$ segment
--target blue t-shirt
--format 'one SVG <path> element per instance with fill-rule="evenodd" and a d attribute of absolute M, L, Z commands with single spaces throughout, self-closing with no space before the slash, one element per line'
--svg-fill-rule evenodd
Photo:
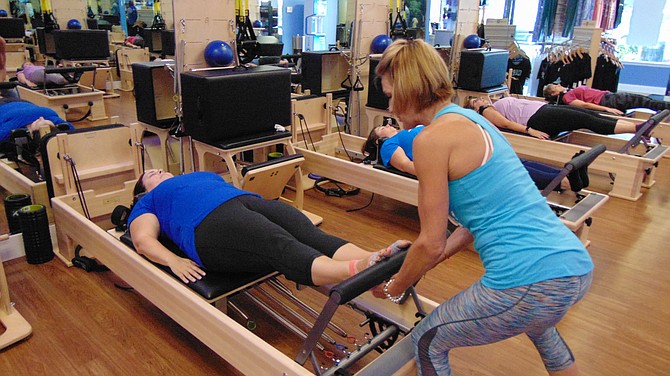
<path fill-rule="evenodd" d="M 151 213 L 157 217 L 161 232 L 174 242 L 191 259 L 203 267 L 195 246 L 195 230 L 205 217 L 222 204 L 238 196 L 255 194 L 241 190 L 226 182 L 217 174 L 209 172 L 196 172 L 179 176 L 165 180 L 138 201 L 134 206 L 128 219 L 128 224 L 141 215 Z"/>
<path fill-rule="evenodd" d="M 474 247 L 478 252 L 486 270 L 481 283 L 493 289 L 512 288 L 554 278 L 583 275 L 594 269 L 590 256 L 579 239 L 560 221 L 547 204 L 546 200 L 536 188 L 511 146 L 499 131 L 485 119 L 474 111 L 465 109 L 452 104 L 439 111 L 436 118 L 447 113 L 456 113 L 466 117 L 480 126 L 489 134 L 493 142 L 493 151 L 489 161 L 463 177 L 449 182 L 450 213 L 474 235 Z"/>
<path fill-rule="evenodd" d="M 424 128 L 423 124 L 408 130 L 401 130 L 395 135 L 385 140 L 380 149 L 380 157 L 384 166 L 389 167 L 392 155 L 399 147 L 402 148 L 405 153 L 410 160 L 413 160 L 412 144 L 414 139 Z"/>
<path fill-rule="evenodd" d="M 49 108 L 41 107 L 29 102 L 23 101 L 10 101 L 0 105 L 0 141 L 7 140 L 12 130 L 28 126 L 40 117 L 49 120 L 55 124 L 67 123 L 72 130 L 72 125 L 59 117 L 55 111 Z"/>

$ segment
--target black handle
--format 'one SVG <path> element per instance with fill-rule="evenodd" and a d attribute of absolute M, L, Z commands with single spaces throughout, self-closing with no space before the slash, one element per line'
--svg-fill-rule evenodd
<path fill-rule="evenodd" d="M 587 166 L 595 160 L 599 155 L 603 153 L 607 150 L 605 146 L 601 144 L 597 144 L 590 149 L 583 153 L 573 158 L 565 164 L 565 167 L 572 166 L 571 170 L 575 170 Z"/>

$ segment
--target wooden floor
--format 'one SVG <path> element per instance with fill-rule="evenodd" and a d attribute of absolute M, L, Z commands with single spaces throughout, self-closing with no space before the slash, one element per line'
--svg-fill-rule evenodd
<path fill-rule="evenodd" d="M 17 308 L 33 327 L 33 334 L 27 339 L 0 352 L 0 375 L 188 375 L 237 374 L 229 365 L 138 294 L 114 287 L 115 280 L 110 272 L 87 273 L 79 269 L 67 268 L 56 260 L 40 265 L 29 265 L 21 258 L 4 263 L 12 299 Z M 573 308 L 558 326 L 577 359 L 584 375 L 670 375 L 670 223 L 670 161 L 662 160 L 657 175 L 657 183 L 636 202 L 612 198 L 593 218 L 590 252 L 596 265 L 593 287 L 582 302 Z M 324 217 L 323 230 L 342 237 L 371 250 L 384 246 L 399 238 L 415 239 L 419 229 L 416 208 L 376 195 L 368 208 L 350 213 L 345 210 L 363 207 L 372 196 L 365 191 L 357 196 L 344 198 L 326 197 L 320 192 L 309 191 L 306 200 L 306 209 Z M 545 375 L 540 358 L 527 337 L 517 337 L 493 345 L 453 350 L 451 359 L 455 375 Z M 430 272 L 418 285 L 419 293 L 440 302 L 457 293 L 479 278 L 483 270 L 477 255 L 470 250 L 457 255 Z M 239 301 L 258 322 L 256 333 L 292 357 L 297 353 L 299 340 L 287 332 L 275 330 L 278 324 L 257 311 L 243 299 Z M 135 112 L 131 95 L 123 93 L 123 98 L 108 100 L 108 112 L 121 115 L 122 123 L 134 122 Z M 351 335 L 363 337 L 366 329 L 357 326 L 362 319 L 352 314 L 343 316 L 339 323 L 354 328 Z M 4 216 L 0 224 L 0 233 L 8 233 Z M 300 292 L 312 300 L 318 299 L 309 292 Z M 599 181 L 602 189 L 607 182 Z"/>

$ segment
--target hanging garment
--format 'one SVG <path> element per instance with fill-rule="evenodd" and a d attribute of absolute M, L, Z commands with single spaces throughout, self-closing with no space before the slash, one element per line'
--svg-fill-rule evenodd
<path fill-rule="evenodd" d="M 523 94 L 523 88 L 528 77 L 530 77 L 531 71 L 531 64 L 530 59 L 522 55 L 518 55 L 513 57 L 508 60 L 507 70 L 512 69 L 512 78 L 511 82 L 510 93 L 515 94 Z"/>
<path fill-rule="evenodd" d="M 538 12 L 535 25 L 533 32 L 532 40 L 536 42 L 549 37 L 552 33 L 554 25 L 554 21 L 558 4 L 558 0 L 540 0 L 538 6 Z"/>
<path fill-rule="evenodd" d="M 597 58 L 593 81 L 592 84 L 592 88 L 596 89 L 605 90 L 612 92 L 617 92 L 620 73 L 620 67 L 613 63 L 610 59 L 603 55 L 601 55 Z"/>

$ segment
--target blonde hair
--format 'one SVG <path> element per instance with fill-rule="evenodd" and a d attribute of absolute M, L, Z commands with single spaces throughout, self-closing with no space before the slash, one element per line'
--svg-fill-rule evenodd
<path fill-rule="evenodd" d="M 425 110 L 435 103 L 450 100 L 454 96 L 454 91 L 446 64 L 433 47 L 422 40 L 410 40 L 398 39 L 387 48 L 376 68 L 376 74 L 380 77 L 388 73 L 393 83 L 393 92 L 391 93 L 393 102 L 393 111 L 400 114 L 412 111 L 417 112 Z"/>

